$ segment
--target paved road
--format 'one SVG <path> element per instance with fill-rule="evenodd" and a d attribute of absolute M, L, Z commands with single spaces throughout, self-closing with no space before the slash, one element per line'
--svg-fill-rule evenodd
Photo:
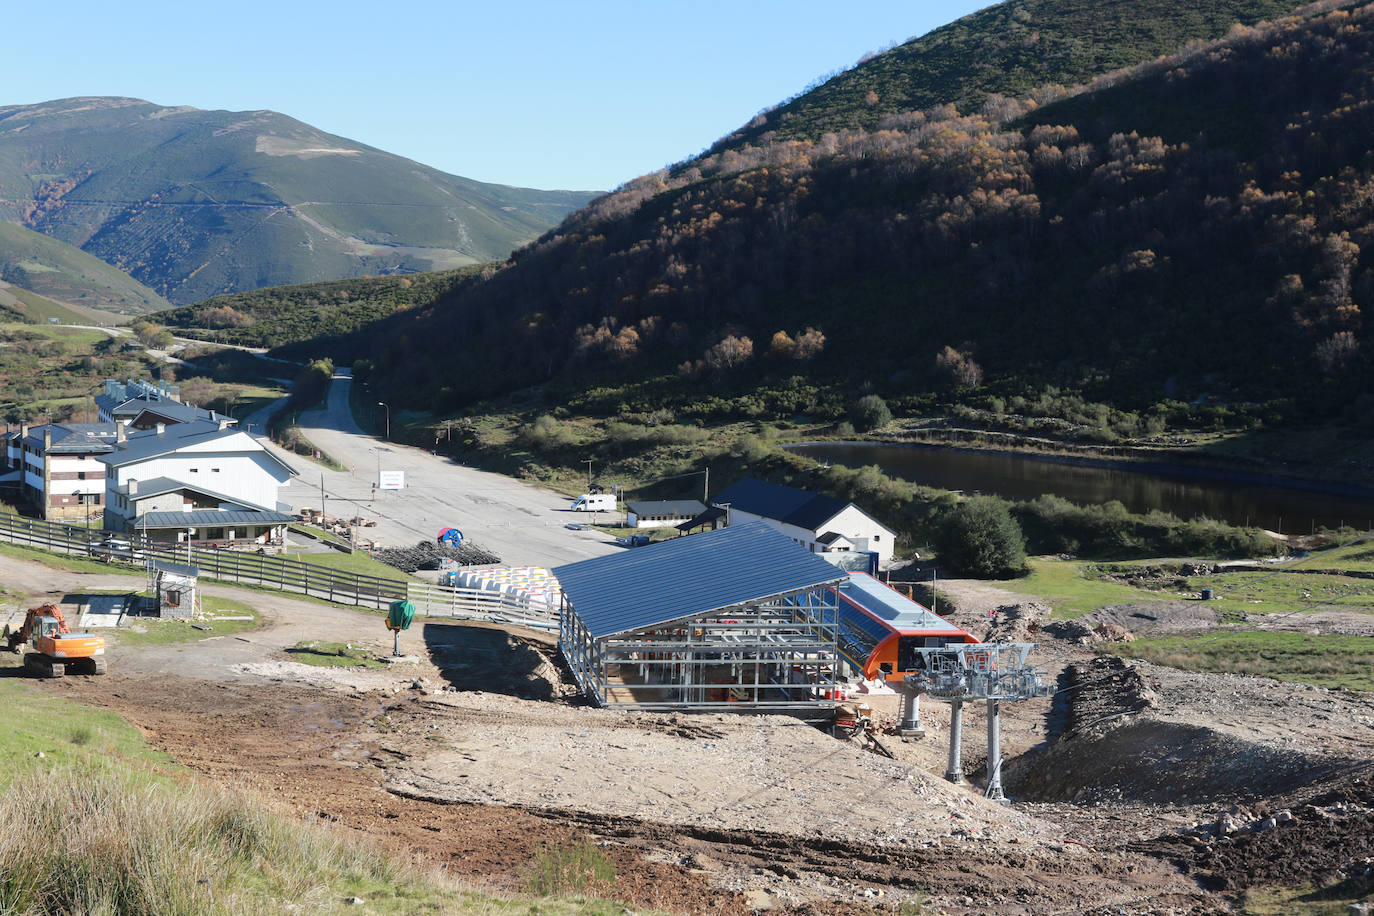
<path fill-rule="evenodd" d="M 410 546 L 421 540 L 433 540 L 444 527 L 456 527 L 476 544 L 500 557 L 508 565 L 554 566 L 618 551 L 613 539 L 598 531 L 565 529 L 565 523 L 587 521 L 585 514 L 568 511 L 569 500 L 557 493 L 497 474 L 472 469 L 421 449 L 384 442 L 364 433 L 354 420 L 349 405 L 351 370 L 337 369 L 325 408 L 304 413 L 299 423 L 306 438 L 352 471 L 336 472 L 297 456 L 283 456 L 302 473 L 279 497 L 295 507 L 320 507 L 322 484 L 326 512 L 343 518 L 358 515 L 377 519 L 378 525 L 365 533 L 388 546 Z M 405 490 L 373 491 L 378 470 L 405 472 Z M 246 420 L 262 431 L 263 410 Z"/>

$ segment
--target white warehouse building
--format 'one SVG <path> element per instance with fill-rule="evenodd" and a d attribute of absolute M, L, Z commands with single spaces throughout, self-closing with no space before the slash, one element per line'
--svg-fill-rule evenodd
<path fill-rule="evenodd" d="M 781 532 L 815 554 L 850 551 L 875 555 L 877 569 L 887 569 L 892 563 L 896 533 L 849 501 L 746 477 L 711 499 L 713 505 L 726 508 L 730 526 L 752 521 L 760 521 Z"/>

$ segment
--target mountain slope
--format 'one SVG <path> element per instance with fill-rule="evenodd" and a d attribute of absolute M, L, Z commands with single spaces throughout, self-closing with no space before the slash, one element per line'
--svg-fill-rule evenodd
<path fill-rule="evenodd" d="M 368 335 L 384 387 L 415 405 L 447 411 L 467 398 L 561 376 L 563 388 L 659 378 L 660 396 L 705 402 L 723 388 L 746 389 L 762 376 L 807 375 L 853 391 L 868 385 L 890 396 L 916 396 L 952 381 L 977 386 L 981 374 L 959 368 L 979 363 L 992 390 L 1031 395 L 1052 384 L 1139 409 L 1199 398 L 1268 402 L 1274 423 L 1319 405 L 1346 404 L 1369 368 L 1363 312 L 1374 305 L 1374 218 L 1367 189 L 1374 186 L 1374 5 L 1234 32 L 1228 39 L 1119 75 L 1094 92 L 1034 111 L 1034 120 L 1005 122 L 947 111 L 903 116 L 892 128 L 811 143 L 785 140 L 702 158 L 678 173 L 648 176 L 580 211 L 485 281 L 466 285 L 432 307 L 399 314 Z M 825 333 L 824 352 L 801 364 L 786 344 L 810 325 Z M 781 403 L 759 406 L 764 412 L 805 409 Z"/>
<path fill-rule="evenodd" d="M 593 196 L 587 192 L 541 191 L 482 183 L 451 175 L 319 130 L 273 111 L 233 112 L 164 107 L 126 98 L 82 98 L 0 108 L 0 216 L 74 245 L 125 270 L 175 303 L 191 303 L 215 294 L 302 281 L 455 267 L 505 256 L 513 248 L 533 238 Z"/>
<path fill-rule="evenodd" d="M 1020 98 L 1044 87 L 1085 83 L 1100 74 L 1137 64 L 1174 51 L 1189 41 L 1218 39 L 1236 24 L 1248 25 L 1282 16 L 1305 4 L 1305 0 L 1013 0 L 981 10 L 865 61 L 771 111 L 717 143 L 710 152 L 739 147 L 772 130 L 779 139 L 818 139 L 827 131 L 876 128 L 884 116 L 951 103 L 964 113 L 978 111 L 992 93 Z"/>
<path fill-rule="evenodd" d="M 477 277 L 486 268 L 477 266 L 405 276 L 360 278 L 267 288 L 222 296 L 152 315 L 151 320 L 175 329 L 179 335 L 246 346 L 277 348 L 279 355 L 309 357 L 334 350 L 340 339 L 398 311 L 428 304 L 449 293 L 466 280 Z"/>
<path fill-rule="evenodd" d="M 170 307 L 166 300 L 119 269 L 70 245 L 12 223 L 0 222 L 0 279 L 51 300 L 73 306 L 127 314 L 140 314 Z"/>

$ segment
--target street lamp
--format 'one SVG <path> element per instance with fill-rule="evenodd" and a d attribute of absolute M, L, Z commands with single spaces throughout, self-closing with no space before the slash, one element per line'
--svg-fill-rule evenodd
<path fill-rule="evenodd" d="M 386 418 L 385 434 L 384 438 L 389 441 L 389 405 L 382 401 L 378 401 L 378 406 L 383 406 L 386 410 L 385 416 Z"/>

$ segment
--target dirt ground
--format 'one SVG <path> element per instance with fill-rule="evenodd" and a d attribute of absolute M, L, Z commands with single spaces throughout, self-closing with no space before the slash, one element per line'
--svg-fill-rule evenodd
<path fill-rule="evenodd" d="M 586 708 L 561 673 L 548 635 L 432 620 L 403 635 L 403 648 L 418 660 L 384 670 L 330 669 L 297 664 L 282 650 L 306 639 L 390 646 L 378 616 L 263 593 L 211 588 L 258 607 L 266 624 L 242 638 L 211 638 L 174 648 L 111 651 L 109 676 L 44 683 L 46 690 L 119 711 L 176 759 L 211 780 L 252 790 L 271 803 L 400 846 L 482 887 L 521 892 L 540 849 L 591 838 L 617 861 L 617 879 L 605 894 L 628 905 L 692 913 L 870 913 L 918 899 L 938 913 L 1226 913 L 1234 894 L 1266 875 L 1277 881 L 1307 870 L 1354 882 L 1374 835 L 1369 775 L 1374 754 L 1374 703 L 1366 696 L 1232 676 L 1199 675 L 1095 656 L 1090 647 L 1040 634 L 1040 609 L 1005 610 L 1022 599 L 980 590 L 951 614 L 1009 637 L 1032 632 L 1043 645 L 1036 657 L 1063 691 L 1053 699 L 1004 706 L 1005 779 L 1016 804 L 1004 807 L 984 800 L 977 787 L 986 770 L 980 708 L 966 706 L 965 769 L 974 785 L 963 789 L 943 781 L 949 707 L 926 701 L 924 740 L 881 737 L 895 761 L 787 717 L 627 713 Z M 0 556 L 0 577 L 34 601 L 110 586 L 102 577 L 58 572 Z M 878 718 L 896 717 L 895 695 L 870 698 Z"/>

